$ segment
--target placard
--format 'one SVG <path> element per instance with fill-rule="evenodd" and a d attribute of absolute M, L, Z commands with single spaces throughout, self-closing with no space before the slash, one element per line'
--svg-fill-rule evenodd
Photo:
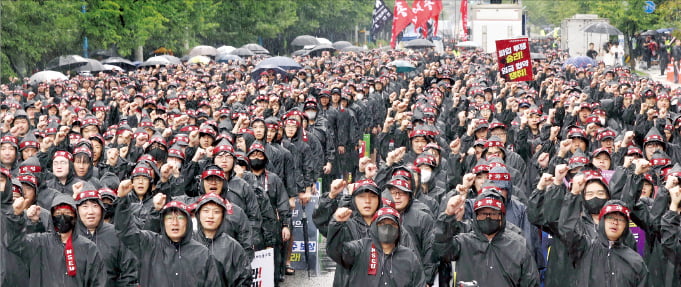
<path fill-rule="evenodd" d="M 507 82 L 524 81 L 529 81 L 533 80 L 532 63 L 530 53 L 530 46 L 527 38 L 521 38 L 517 39 L 496 40 L 498 64 L 500 74 Z"/>
<path fill-rule="evenodd" d="M 318 245 L 317 236 L 318 238 L 318 231 L 312 219 L 312 215 L 319 199 L 319 196 L 313 196 L 304 208 L 304 210 L 297 198 L 295 209 L 291 210 L 292 224 L 292 231 L 293 245 L 290 260 L 291 265 L 294 269 L 306 272 L 309 265 L 311 275 L 316 276 L 319 274 Z M 307 242 L 309 262 L 306 261 L 305 252 L 305 235 L 303 225 L 303 211 L 306 215 L 307 227 Z"/>
<path fill-rule="evenodd" d="M 253 281 L 251 287 L 269 287 L 274 286 L 274 249 L 271 248 L 258 251 L 255 251 L 254 259 L 251 264 Z"/>

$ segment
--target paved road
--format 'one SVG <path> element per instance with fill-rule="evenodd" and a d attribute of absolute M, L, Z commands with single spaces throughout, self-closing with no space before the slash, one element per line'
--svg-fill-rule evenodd
<path fill-rule="evenodd" d="M 334 272 L 328 272 L 318 277 L 311 277 L 309 280 L 307 277 L 307 273 L 303 270 L 298 270 L 295 275 L 291 276 L 286 276 L 285 282 L 279 286 L 284 287 L 305 287 L 309 286 L 320 287 L 332 287 Z"/>

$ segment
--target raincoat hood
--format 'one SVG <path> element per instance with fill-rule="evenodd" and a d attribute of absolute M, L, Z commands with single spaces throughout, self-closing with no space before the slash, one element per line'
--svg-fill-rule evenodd
<path fill-rule="evenodd" d="M 161 217 L 160 221 L 161 223 L 161 227 L 160 234 L 170 241 L 171 241 L 167 235 L 165 229 L 165 222 L 162 218 L 168 213 L 174 211 L 179 211 L 185 215 L 187 219 L 186 221 L 187 227 L 186 225 L 185 233 L 179 243 L 181 245 L 185 245 L 189 243 L 192 239 L 192 235 L 193 225 L 190 214 L 187 209 L 186 205 L 177 201 L 173 201 L 166 204 L 163 208 L 160 215 Z"/>

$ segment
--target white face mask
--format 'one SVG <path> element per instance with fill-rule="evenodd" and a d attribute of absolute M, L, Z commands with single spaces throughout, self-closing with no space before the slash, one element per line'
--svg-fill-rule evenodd
<path fill-rule="evenodd" d="M 365 94 L 358 93 L 355 97 L 357 101 L 361 101 L 363 99 L 364 95 Z"/>
<path fill-rule="evenodd" d="M 432 171 L 428 170 L 421 170 L 421 174 L 420 172 L 421 177 L 421 181 L 422 183 L 426 183 L 430 181 L 432 175 Z"/>
<path fill-rule="evenodd" d="M 315 111 L 306 111 L 305 113 L 309 120 L 310 119 L 315 119 L 317 114 L 317 112 Z"/>

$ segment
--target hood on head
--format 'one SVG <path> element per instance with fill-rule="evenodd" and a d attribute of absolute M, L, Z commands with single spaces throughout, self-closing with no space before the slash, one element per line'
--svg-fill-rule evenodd
<path fill-rule="evenodd" d="M 160 218 L 161 225 L 161 229 L 160 233 L 164 236 L 170 241 L 166 234 L 165 227 L 164 216 L 168 213 L 174 211 L 179 211 L 185 215 L 187 219 L 186 221 L 187 223 L 186 229 L 181 241 L 180 242 L 181 245 L 184 245 L 190 242 L 192 238 L 193 223 L 192 222 L 191 216 L 186 205 L 177 201 L 173 201 L 166 204 L 161 211 Z"/>

